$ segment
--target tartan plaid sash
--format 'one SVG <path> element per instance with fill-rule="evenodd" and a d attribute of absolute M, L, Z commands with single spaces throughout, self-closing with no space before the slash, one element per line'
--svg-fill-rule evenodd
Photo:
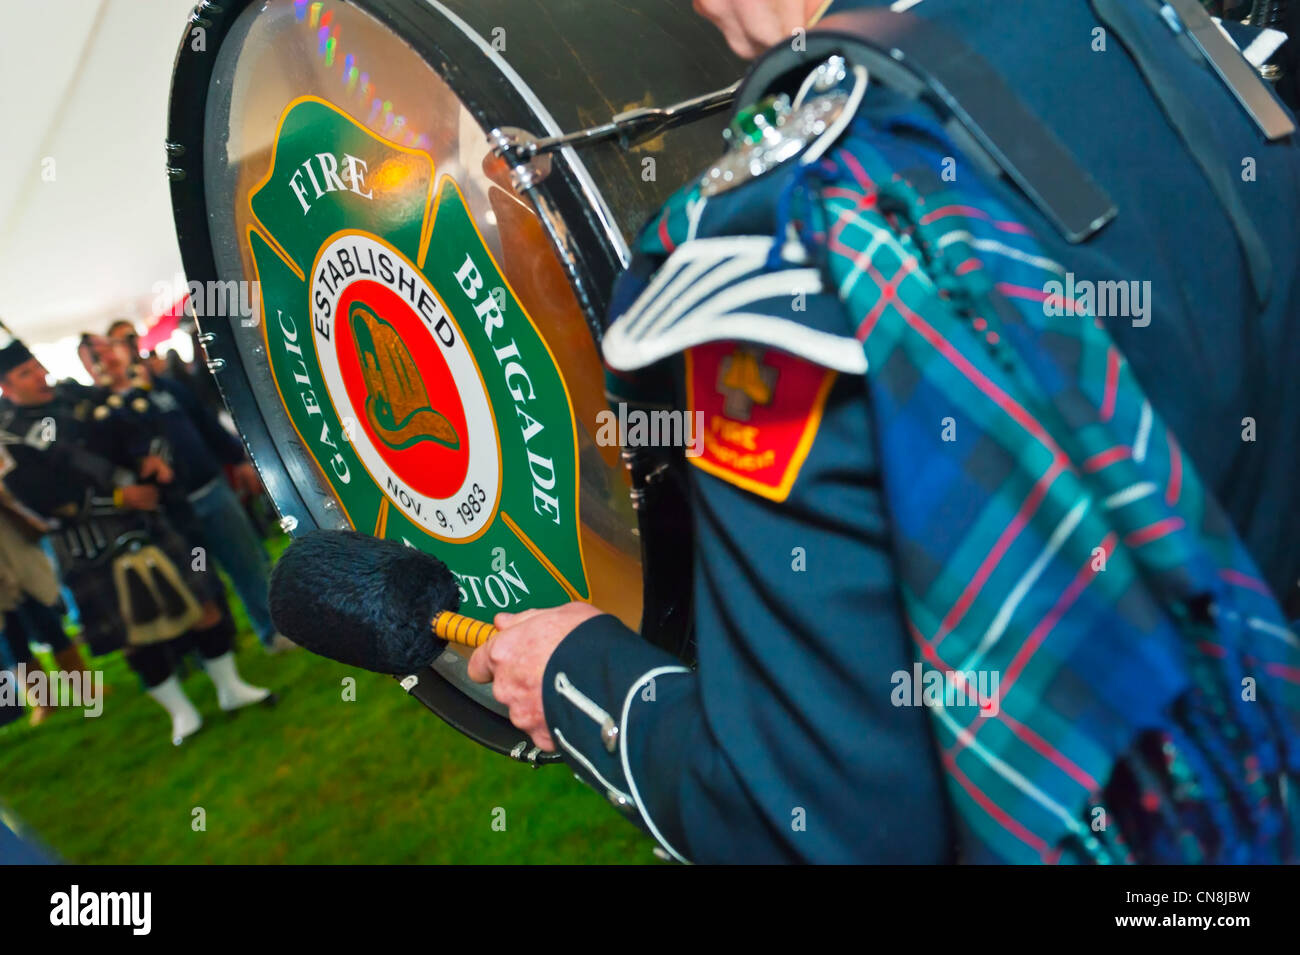
<path fill-rule="evenodd" d="M 770 267 L 781 268 L 788 223 L 816 256 L 867 356 L 870 403 L 892 530 L 903 614 L 921 667 L 976 686 L 981 671 L 997 676 L 995 705 L 963 706 L 926 699 L 967 862 L 1276 862 L 1300 859 L 1300 644 L 1220 506 L 1153 408 L 1101 321 L 1063 300 L 1065 268 L 1047 258 L 1031 233 L 969 171 L 950 183 L 943 179 L 943 157 L 958 154 L 937 128 L 911 118 L 875 130 L 861 117 L 828 156 L 791 174 L 781 199 Z M 686 210 L 698 197 L 694 188 L 678 195 L 645 234 L 648 244 L 687 231 Z"/>
<path fill-rule="evenodd" d="M 969 173 L 957 184 L 942 180 L 943 134 L 908 120 L 915 136 L 881 135 L 861 120 L 833 156 L 790 182 L 803 196 L 804 232 L 820 232 L 824 263 L 867 354 L 869 386 L 907 626 L 923 666 L 947 672 L 991 671 L 999 676 L 997 715 L 969 707 L 929 706 L 968 859 L 1007 861 L 1275 862 L 1298 857 L 1297 816 L 1287 792 L 1300 778 L 1300 645 L 1228 519 L 1154 409 L 1100 320 L 1062 299 L 1065 269 L 1046 258 L 1031 233 Z"/>

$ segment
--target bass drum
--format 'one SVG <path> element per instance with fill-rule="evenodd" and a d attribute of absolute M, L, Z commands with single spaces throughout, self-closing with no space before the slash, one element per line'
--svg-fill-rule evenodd
<path fill-rule="evenodd" d="M 541 183 L 519 185 L 488 143 L 492 129 L 512 126 L 542 137 L 599 123 L 634 105 L 664 105 L 728 85 L 743 69 L 685 0 L 367 0 L 320 2 L 224 0 L 198 6 L 181 43 L 173 80 L 167 150 L 177 231 L 207 359 L 287 531 L 348 527 L 429 550 L 446 562 L 461 582 L 461 612 L 488 621 L 496 613 L 588 599 L 662 645 L 681 647 L 689 557 L 683 533 L 647 547 L 661 525 L 677 526 L 683 507 L 634 487 L 639 473 L 656 470 L 595 441 L 605 401 L 597 341 L 610 284 L 628 257 L 628 238 L 664 199 L 718 153 L 721 117 L 672 131 L 638 149 L 565 149 L 537 162 Z M 402 686 L 458 729 L 494 750 L 546 762 L 485 688 L 468 681 L 464 654 L 448 647 L 429 670 L 406 677 Z"/>

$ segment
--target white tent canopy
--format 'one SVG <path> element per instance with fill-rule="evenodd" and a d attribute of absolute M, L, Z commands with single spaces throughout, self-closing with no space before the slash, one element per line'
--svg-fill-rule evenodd
<path fill-rule="evenodd" d="M 118 315 L 139 321 L 151 315 L 162 284 L 173 285 L 182 266 L 172 223 L 164 147 L 171 67 L 194 0 L 10 0 L 0 31 L 0 276 L 0 321 L 37 348 L 56 374 L 69 374 L 67 338 L 85 329 L 100 329 Z M 61 343 L 57 357 L 48 346 Z"/>

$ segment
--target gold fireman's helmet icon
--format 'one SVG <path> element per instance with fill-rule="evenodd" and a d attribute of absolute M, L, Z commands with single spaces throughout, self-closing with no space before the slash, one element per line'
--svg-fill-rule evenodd
<path fill-rule="evenodd" d="M 403 449 L 424 440 L 430 440 L 454 449 L 460 448 L 460 439 L 453 426 L 442 413 L 433 408 L 418 369 L 403 341 L 393 327 L 365 305 L 359 303 L 352 305 L 349 323 L 356 343 L 366 387 L 365 416 L 378 438 L 393 449 Z"/>
<path fill-rule="evenodd" d="M 776 369 L 763 365 L 758 350 L 742 344 L 729 356 L 723 360 L 719 372 L 718 391 L 725 396 L 724 413 L 732 419 L 744 421 L 749 419 L 754 403 L 764 407 L 771 403 L 777 375 Z"/>

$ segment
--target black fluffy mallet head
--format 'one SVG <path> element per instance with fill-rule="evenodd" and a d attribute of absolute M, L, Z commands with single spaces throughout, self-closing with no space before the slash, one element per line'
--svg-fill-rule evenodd
<path fill-rule="evenodd" d="M 276 564 L 270 580 L 270 611 L 277 630 L 313 652 L 346 664 L 385 674 L 406 675 L 432 663 L 443 646 L 431 633 L 431 622 L 439 613 L 459 607 L 459 589 L 451 572 L 440 560 L 415 548 L 349 531 L 315 530 L 295 540 Z"/>

